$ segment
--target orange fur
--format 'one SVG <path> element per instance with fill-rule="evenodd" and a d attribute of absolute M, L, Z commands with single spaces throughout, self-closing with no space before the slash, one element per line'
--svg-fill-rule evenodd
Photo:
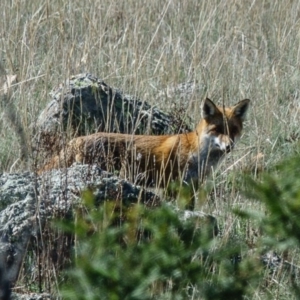
<path fill-rule="evenodd" d="M 210 100 L 206 99 L 202 108 L 202 119 L 193 132 L 175 135 L 152 136 L 111 133 L 97 133 L 76 138 L 70 141 L 64 150 L 57 156 L 53 157 L 51 161 L 40 169 L 39 173 L 49 170 L 64 167 L 68 167 L 75 162 L 92 164 L 96 163 L 102 168 L 111 171 L 120 170 L 122 176 L 136 183 L 156 184 L 160 186 L 166 186 L 170 180 L 180 178 L 184 180 L 201 180 L 221 161 L 225 154 L 231 151 L 241 134 L 243 123 L 249 104 L 250 100 L 246 99 L 229 108 L 224 108 L 217 106 Z"/>

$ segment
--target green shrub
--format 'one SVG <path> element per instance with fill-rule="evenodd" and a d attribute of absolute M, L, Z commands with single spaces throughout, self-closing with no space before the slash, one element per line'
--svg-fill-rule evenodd
<path fill-rule="evenodd" d="M 63 299 L 197 299 L 223 299 L 227 296 L 231 299 L 242 299 L 246 295 L 253 293 L 252 284 L 258 280 L 260 269 L 253 266 L 258 262 L 245 260 L 240 264 L 232 263 L 231 259 L 240 249 L 240 245 L 225 245 L 218 249 L 219 239 L 211 239 L 212 225 L 204 222 L 198 230 L 195 221 L 183 221 L 178 213 L 171 207 L 167 205 L 154 209 L 148 209 L 138 205 L 132 207 L 122 214 L 121 223 L 119 212 L 114 211 L 114 203 L 108 202 L 99 208 L 94 208 L 90 196 L 84 196 L 88 214 L 79 214 L 74 225 L 68 224 L 65 228 L 75 233 L 76 239 L 74 254 L 74 266 L 67 273 L 66 283 L 62 288 Z"/>
<path fill-rule="evenodd" d="M 265 207 L 265 212 L 248 213 L 244 212 L 247 217 L 254 219 L 259 222 L 263 234 L 262 238 L 265 245 L 275 247 L 281 250 L 287 250 L 292 246 L 299 247 L 300 243 L 300 157 L 296 156 L 285 160 L 269 172 L 262 175 L 262 180 L 258 181 L 250 178 L 248 180 L 248 185 L 246 193 L 249 197 L 261 201 Z"/>
<path fill-rule="evenodd" d="M 240 216 L 256 223 L 260 233 L 257 243 L 257 252 L 261 252 L 261 258 L 265 256 L 264 262 L 272 272 L 272 276 L 276 278 L 276 293 L 282 289 L 286 290 L 290 289 L 295 299 L 299 299 L 300 295 L 300 287 L 299 283 L 300 273 L 299 263 L 300 229 L 300 157 L 297 155 L 283 161 L 271 170 L 263 174 L 260 181 L 250 178 L 247 181 L 246 195 L 250 198 L 257 200 L 263 205 L 263 210 L 257 211 L 235 211 Z M 278 255 L 279 261 L 273 263 L 272 259 Z M 266 253 L 272 253 L 269 262 L 267 258 Z M 291 295 L 285 294 L 284 297 L 291 297 Z M 274 293 L 271 297 L 274 299 Z"/>
<path fill-rule="evenodd" d="M 174 211 L 167 207 L 163 207 L 157 210 L 146 210 L 139 206 L 133 207 L 126 215 L 126 221 L 119 226 L 113 226 L 114 220 L 112 206 L 108 203 L 98 210 L 90 211 L 89 220 L 83 218 L 77 221 L 75 230 L 78 240 L 76 249 L 75 262 L 76 267 L 69 273 L 70 279 L 70 289 L 63 294 L 69 299 L 151 299 L 151 294 L 167 292 L 185 294 L 184 288 L 190 284 L 197 284 L 199 275 L 204 271 L 200 260 L 204 250 L 208 247 L 209 243 L 205 236 L 196 232 L 192 226 L 183 224 Z M 86 236 L 85 227 L 91 229 L 93 225 L 92 233 Z"/>
<path fill-rule="evenodd" d="M 299 269 L 300 221 L 300 157 L 295 157 L 286 160 L 268 172 L 261 175 L 259 180 L 253 177 L 246 180 L 245 195 L 261 203 L 257 210 L 234 210 L 241 222 L 250 222 L 260 231 L 256 242 L 249 247 L 243 237 L 212 237 L 212 224 L 204 222 L 201 226 L 194 221 L 184 221 L 172 207 L 167 205 L 153 209 L 148 209 L 140 205 L 136 205 L 121 211 L 115 209 L 115 203 L 107 202 L 101 207 L 95 207 L 93 199 L 88 193 L 84 196 L 86 213 L 77 213 L 76 224 L 65 224 L 64 227 L 75 234 L 74 265 L 66 274 L 66 283 L 62 288 L 62 296 L 67 299 L 224 299 L 251 299 L 255 296 L 272 299 L 275 294 L 278 298 L 287 297 L 298 298 L 300 294 L 299 281 Z M 279 254 L 280 262 L 268 266 L 262 256 L 271 251 Z"/>

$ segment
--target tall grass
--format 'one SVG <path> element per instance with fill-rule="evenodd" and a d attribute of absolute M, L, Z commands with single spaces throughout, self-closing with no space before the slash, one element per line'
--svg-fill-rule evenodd
<path fill-rule="evenodd" d="M 29 134 L 34 129 L 28 126 L 35 121 L 39 113 L 49 100 L 48 92 L 71 75 L 87 71 L 105 79 L 108 83 L 140 97 L 168 111 L 176 100 L 176 96 L 168 99 L 154 97 L 158 92 L 169 86 L 192 80 L 204 88 L 194 93 L 186 103 L 187 113 L 192 116 L 196 123 L 199 119 L 200 105 L 203 98 L 207 95 L 214 100 L 228 104 L 247 97 L 252 99 L 252 109 L 243 143 L 252 148 L 254 153 L 261 151 L 272 154 L 272 158 L 266 156 L 266 163 L 270 164 L 281 156 L 283 147 L 288 152 L 285 142 L 286 137 L 298 130 L 297 117 L 299 89 L 299 40 L 298 1 L 244 1 L 240 3 L 229 1 L 170 1 L 166 2 L 156 1 L 147 2 L 143 1 L 44 1 L 1 1 L 1 21 L 0 32 L 1 40 L 3 73 L 17 74 L 19 83 L 13 88 L 12 102 L 20 115 L 23 124 Z M 1 170 L 7 170 L 18 157 L 18 144 L 10 125 L 6 122 L 3 113 L 1 119 Z M 5 111 L 6 103 L 2 103 L 2 111 Z M 13 150 L 7 155 L 8 148 Z"/>
<path fill-rule="evenodd" d="M 190 0 L 148 1 L 84 0 L 18 1 L 2 0 L 0 6 L 1 77 L 7 74 L 17 74 L 19 82 L 11 88 L 10 105 L 3 100 L 0 104 L 0 171 L 19 171 L 29 167 L 20 154 L 20 140 L 9 120 L 9 115 L 6 110 L 14 107 L 24 128 L 28 145 L 34 130 L 34 124 L 39 114 L 49 100 L 49 91 L 75 73 L 90 72 L 102 78 L 110 85 L 121 88 L 127 93 L 135 95 L 169 112 L 176 102 L 186 107 L 186 114 L 194 120 L 195 124 L 199 121 L 201 101 L 207 96 L 220 103 L 232 104 L 244 98 L 250 98 L 252 104 L 242 139 L 235 150 L 211 179 L 211 192 L 208 200 L 200 208 L 219 217 L 224 243 L 233 238 L 242 238 L 245 243 L 254 245 L 257 228 L 250 222 L 240 220 L 231 211 L 232 206 L 247 209 L 260 208 L 259 204 L 245 198 L 240 192 L 243 187 L 239 174 L 250 171 L 256 174 L 260 168 L 268 169 L 283 158 L 296 151 L 299 134 L 300 56 L 300 23 L 299 18 L 300 2 L 295 0 L 285 1 L 276 0 L 252 1 L 204 1 Z M 190 81 L 202 88 L 195 89 L 188 99 L 175 96 L 158 96 L 163 89 Z M 264 158 L 256 160 L 258 153 Z"/>

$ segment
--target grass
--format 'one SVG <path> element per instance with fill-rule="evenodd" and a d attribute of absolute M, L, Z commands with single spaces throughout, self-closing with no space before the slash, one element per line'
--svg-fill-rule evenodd
<path fill-rule="evenodd" d="M 247 1 L 160 1 L 156 0 L 150 1 L 86 1 L 37 1 L 14 1 L 2 0 L 1 5 L 0 32 L 1 54 L 1 76 L 16 74 L 19 82 L 11 88 L 9 99 L 1 102 L 0 127 L 0 172 L 9 171 L 17 172 L 30 168 L 30 162 L 23 158 L 18 134 L 10 121 L 8 110 L 14 108 L 24 129 L 28 146 L 34 131 L 34 124 L 39 114 L 49 101 L 49 91 L 74 74 L 88 72 L 102 78 L 110 85 L 123 89 L 126 93 L 135 95 L 166 111 L 171 111 L 174 104 L 183 106 L 187 116 L 191 117 L 195 124 L 199 121 L 201 102 L 207 96 L 218 103 L 233 104 L 244 98 L 251 98 L 251 105 L 243 136 L 238 146 L 221 167 L 211 178 L 209 184 L 212 188 L 207 201 L 200 206 L 201 210 L 216 216 L 222 229 L 222 242 L 239 237 L 246 245 L 255 245 L 259 231 L 252 222 L 239 219 L 232 211 L 232 207 L 246 210 L 261 209 L 261 204 L 248 199 L 241 192 L 244 188 L 244 182 L 240 180 L 241 174 L 252 172 L 259 178 L 258 169 L 268 170 L 285 157 L 297 152 L 299 131 L 300 43 L 299 1 Z M 187 98 L 160 92 L 189 80 L 195 83 L 198 88 Z M 289 295 L 289 285 L 270 282 L 270 286 L 256 290 L 255 299 L 260 299 L 274 287 L 280 297 Z M 263 154 L 263 158 L 256 162 L 257 154 Z M 291 254 L 293 261 L 298 256 Z"/>

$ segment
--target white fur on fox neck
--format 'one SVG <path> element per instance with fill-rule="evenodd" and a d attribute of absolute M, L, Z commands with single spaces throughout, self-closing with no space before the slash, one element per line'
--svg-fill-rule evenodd
<path fill-rule="evenodd" d="M 204 134 L 201 140 L 201 147 L 199 147 L 200 152 L 194 152 L 190 154 L 188 161 L 187 167 L 184 178 L 187 181 L 191 179 L 203 179 L 203 177 L 207 175 L 211 172 L 212 168 L 216 168 L 217 166 L 223 159 L 225 157 L 226 143 L 220 141 L 219 137 L 208 135 L 210 134 Z"/>

